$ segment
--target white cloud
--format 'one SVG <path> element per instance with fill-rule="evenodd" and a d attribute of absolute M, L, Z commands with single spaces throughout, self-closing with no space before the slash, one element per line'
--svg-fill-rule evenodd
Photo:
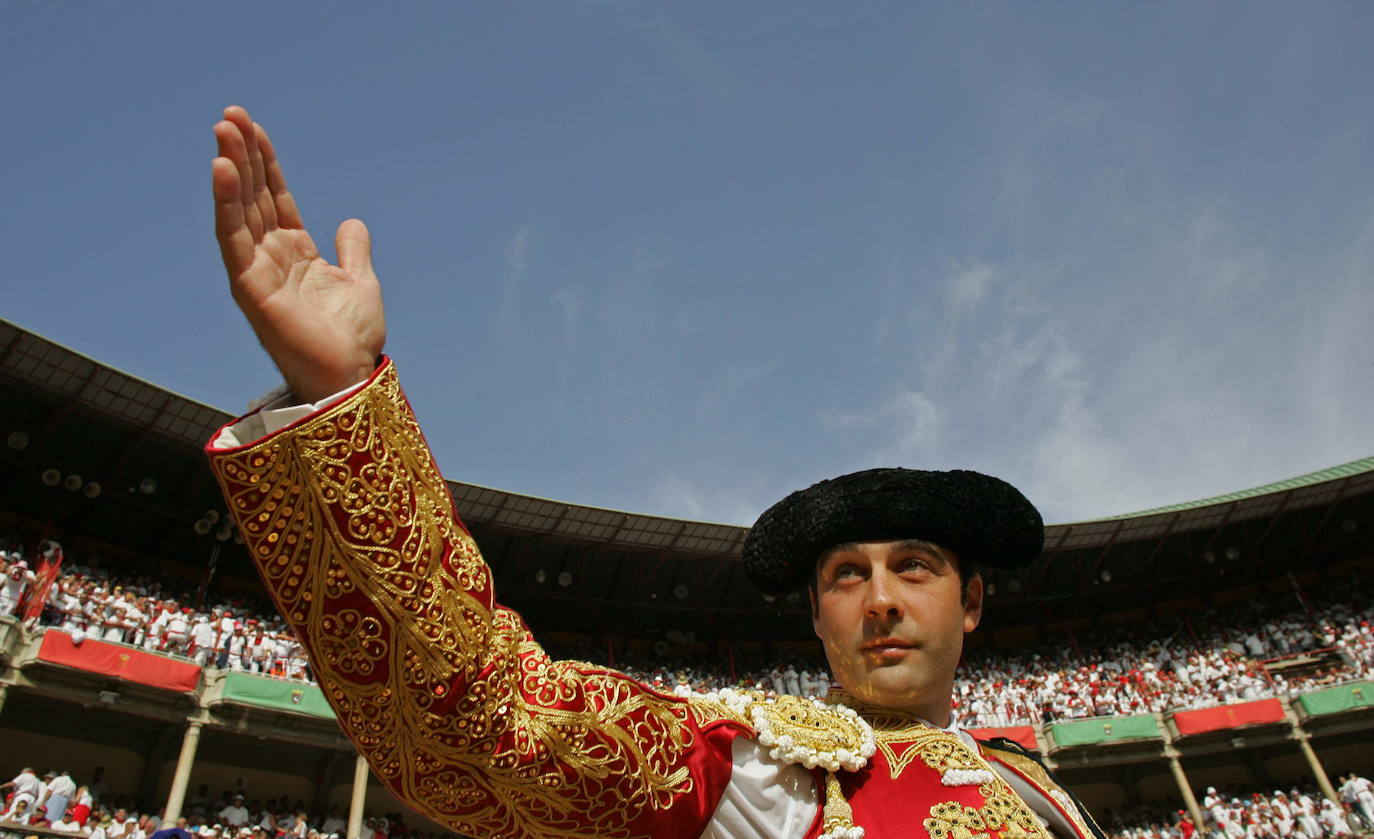
<path fill-rule="evenodd" d="M 985 300 L 994 281 L 995 273 L 992 266 L 984 264 L 977 264 L 966 267 L 960 267 L 953 271 L 947 281 L 945 296 L 947 312 L 954 316 L 965 316 L 977 309 Z"/>
<path fill-rule="evenodd" d="M 584 296 L 581 290 L 573 287 L 561 287 L 553 292 L 550 296 L 550 301 L 558 311 L 561 331 L 565 337 L 570 338 L 576 331 L 580 321 L 584 305 Z"/>
<path fill-rule="evenodd" d="M 674 472 L 665 472 L 651 490 L 652 501 L 644 512 L 691 520 L 750 526 L 764 507 L 736 492 L 722 490 L 715 486 L 708 487 Z"/>
<path fill-rule="evenodd" d="M 678 335 L 690 335 L 701 331 L 700 317 L 695 313 L 688 311 L 680 311 L 675 313 L 669 322 L 669 330 Z"/>
<path fill-rule="evenodd" d="M 521 225 L 514 233 L 507 247 L 507 263 L 512 275 L 523 275 L 528 268 L 530 240 L 532 233 L 531 228 L 527 225 Z"/>
<path fill-rule="evenodd" d="M 559 386 L 567 386 L 575 374 L 574 359 L 579 340 L 579 336 L 585 303 L 582 289 L 566 286 L 555 290 L 549 297 L 550 302 L 557 312 L 557 353 L 554 359 Z"/>
<path fill-rule="evenodd" d="M 516 331 L 516 310 L 519 291 L 529 269 L 534 235 L 532 227 L 527 224 L 522 224 L 513 232 L 506 246 L 506 271 L 502 281 L 499 308 L 497 313 L 496 324 L 499 333 L 508 337 Z"/>
<path fill-rule="evenodd" d="M 765 358 L 746 362 L 730 362 L 716 375 L 707 381 L 698 402 L 697 415 L 701 418 L 734 398 L 753 385 L 765 380 L 778 370 L 780 363 L 777 358 Z"/>
<path fill-rule="evenodd" d="M 878 420 L 890 429 L 891 439 L 876 451 L 873 465 L 918 465 L 929 462 L 938 451 L 943 421 L 943 412 L 923 393 L 903 387 L 880 408 Z"/>
<path fill-rule="evenodd" d="M 918 328 L 882 339 L 889 350 L 905 349 L 910 360 L 896 393 L 861 411 L 820 416 L 823 428 L 862 451 L 860 462 L 984 470 L 1012 480 L 1042 507 L 1050 521 L 1092 518 L 1229 492 L 1333 465 L 1374 451 L 1368 418 L 1374 415 L 1374 329 L 1374 218 L 1347 247 L 1331 253 L 1312 252 L 1276 260 L 1264 236 L 1244 230 L 1225 209 L 1210 204 L 1133 231 L 1139 243 L 1119 253 L 1121 276 L 1104 278 L 1108 286 L 1072 293 L 1074 274 L 1097 268 L 1037 261 L 997 264 L 985 259 L 952 268 L 934 305 L 927 294 L 906 303 Z M 1311 294 L 1293 292 L 1311 282 Z"/>
<path fill-rule="evenodd" d="M 659 13 L 645 23 L 645 28 L 652 41 L 656 44 L 676 70 L 685 78 L 718 100 L 729 101 L 734 98 L 735 84 L 718 59 L 683 29 L 670 20 L 665 14 Z"/>

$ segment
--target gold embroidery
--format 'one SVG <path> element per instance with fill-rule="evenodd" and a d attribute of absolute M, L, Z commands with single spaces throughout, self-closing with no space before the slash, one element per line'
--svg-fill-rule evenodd
<path fill-rule="evenodd" d="M 848 754 L 859 755 L 864 743 L 864 730 L 858 721 L 828 706 L 820 705 L 809 699 L 783 694 L 770 701 L 761 702 L 754 706 L 761 710 L 767 721 L 767 727 L 776 738 L 786 737 L 796 746 L 822 753 L 843 751 Z"/>
<path fill-rule="evenodd" d="M 869 708 L 854 704 L 873 728 L 877 748 L 887 760 L 891 778 L 895 780 L 918 757 L 931 769 L 943 775 L 951 771 L 962 772 L 992 771 L 985 762 L 954 734 L 934 727 L 916 717 L 891 710 Z M 853 699 L 843 692 L 835 691 L 830 695 L 838 697 L 835 701 L 853 703 Z"/>
<path fill-rule="evenodd" d="M 972 807 L 963 805 L 955 801 L 934 804 L 930 810 L 930 817 L 924 820 L 924 827 L 931 839 L 987 839 L 985 823 L 979 811 Z"/>
<path fill-rule="evenodd" d="M 942 730 L 918 727 L 900 730 L 875 731 L 878 748 L 887 757 L 892 778 L 896 779 L 917 756 L 931 769 L 942 775 L 951 770 L 976 770 L 984 768 L 967 747 L 954 735 Z"/>
<path fill-rule="evenodd" d="M 932 805 L 929 817 L 922 822 L 931 839 L 989 839 L 991 832 L 996 832 L 1001 839 L 1051 839 L 1050 835 L 1026 804 L 999 780 L 979 786 L 979 792 L 984 798 L 983 805 L 975 808 L 956 801 L 943 802 Z"/>
<path fill-rule="evenodd" d="M 699 727 L 721 719 L 728 719 L 733 720 L 743 725 L 749 725 L 746 717 L 736 712 L 724 702 L 706 695 L 697 694 L 690 697 L 690 706 L 694 719 Z M 764 695 L 760 692 L 751 693 L 757 700 Z"/>
<path fill-rule="evenodd" d="M 663 808 L 693 787 L 684 759 L 698 723 L 733 717 L 721 708 L 653 694 L 624 676 L 550 661 L 515 614 L 494 604 L 489 571 L 475 544 L 454 520 L 450 496 L 389 365 L 372 383 L 329 411 L 254 447 L 212 455 L 212 464 L 240 528 L 281 613 L 294 623 L 341 724 L 392 792 L 430 817 L 473 835 L 512 837 L 630 837 L 629 823 L 643 811 Z"/>
<path fill-rule="evenodd" d="M 1014 751 L 991 747 L 992 754 L 995 759 L 1007 764 L 1025 776 L 1032 784 L 1048 794 L 1063 809 L 1082 836 L 1089 837 L 1094 835 L 1085 814 L 1079 809 L 1039 762 Z M 983 749 L 991 748 L 984 744 Z"/>
<path fill-rule="evenodd" d="M 1049 839 L 1050 835 L 1037 816 L 1021 798 L 1017 796 L 1000 776 L 995 776 L 995 781 L 979 786 L 979 791 L 985 800 L 980 810 L 987 828 L 1001 831 L 1002 839 Z"/>
<path fill-rule="evenodd" d="M 899 777 L 912 760 L 919 756 L 921 751 L 913 741 L 903 742 L 892 737 L 890 732 L 876 732 L 875 737 L 878 749 L 886 756 L 891 778 L 895 780 Z"/>

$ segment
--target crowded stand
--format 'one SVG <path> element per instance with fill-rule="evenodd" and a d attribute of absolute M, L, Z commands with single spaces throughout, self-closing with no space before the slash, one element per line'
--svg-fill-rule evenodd
<path fill-rule="evenodd" d="M 1012 650 L 984 647 L 970 650 L 956 682 L 953 702 L 962 725 L 978 728 L 1188 709 L 1290 695 L 1328 684 L 1374 675 L 1374 595 L 1369 582 L 1352 576 L 1282 598 L 1252 599 L 1183 619 L 1102 627 L 1059 636 L 1044 644 Z M 197 665 L 309 681 L 309 664 L 299 643 L 267 603 L 240 596 L 221 598 L 179 588 L 164 576 L 110 569 L 94 558 L 85 563 L 64 559 L 37 622 L 71 632 L 76 641 L 88 637 L 191 658 Z M 826 696 L 831 679 L 819 663 L 798 655 L 741 654 L 735 661 L 734 674 L 719 654 L 680 654 L 655 658 L 623 652 L 613 666 L 665 692 L 705 692 L 726 687 L 816 697 Z M 0 589 L 0 614 L 14 615 L 36 574 L 21 548 L 11 542 L 0 555 L 4 584 Z M 1264 662 L 1319 652 L 1334 652 L 1332 664 L 1289 678 L 1266 667 Z M 600 649 L 549 649 L 556 656 L 608 664 Z"/>
<path fill-rule="evenodd" d="M 1209 787 L 1197 797 L 1203 816 L 1202 825 L 1196 825 L 1185 810 L 1171 809 L 1163 804 L 1144 804 L 1119 812 L 1108 811 L 1101 814 L 1101 825 L 1109 839 L 1241 839 L 1334 839 L 1338 837 L 1359 835 L 1374 830 L 1374 787 L 1369 780 L 1352 772 L 1346 772 L 1340 778 L 1338 789 L 1340 803 L 1325 798 L 1315 786 L 1294 786 L 1290 790 L 1252 791 L 1229 787 Z"/>
<path fill-rule="evenodd" d="M 68 631 L 78 643 L 86 638 L 132 645 L 151 651 L 186 657 L 199 665 L 308 681 L 310 667 L 299 642 L 267 604 L 239 596 L 206 606 L 201 602 L 211 598 L 177 585 L 163 575 L 111 572 L 96 557 L 86 564 L 65 556 L 35 623 Z M 5 582 L 0 589 L 0 616 L 15 616 L 29 587 L 37 583 L 36 572 L 20 547 L 10 543 L 0 554 L 0 571 Z"/>
<path fill-rule="evenodd" d="M 97 767 L 88 781 L 79 784 L 68 771 L 49 771 L 39 776 L 32 767 L 23 767 L 13 779 L 0 785 L 0 831 L 39 830 L 94 839 L 149 839 L 165 828 L 158 814 L 122 793 L 110 793 L 102 768 Z M 187 801 L 186 813 L 177 823 L 192 836 L 207 839 L 338 839 L 345 834 L 346 816 L 335 806 L 323 812 L 311 812 L 303 801 L 269 797 L 264 800 L 249 797 L 242 790 L 227 790 L 214 799 L 203 784 Z M 440 835 L 408 827 L 402 812 L 364 816 L 361 839 L 435 839 Z M 175 834 L 164 833 L 159 839 L 174 839 Z"/>
<path fill-rule="evenodd" d="M 1034 647 L 1006 650 L 984 647 L 969 651 L 955 686 L 955 703 L 960 723 L 971 728 L 990 728 L 1074 719 L 1191 709 L 1275 697 L 1286 698 L 1307 689 L 1374 676 L 1374 600 L 1369 582 L 1353 578 L 1332 582 L 1292 601 L 1293 608 L 1247 600 L 1225 609 L 1200 613 L 1191 620 L 1093 629 Z M 671 663 L 656 663 L 634 655 L 617 660 L 615 666 L 646 683 L 667 691 L 706 692 L 724 687 L 817 697 L 826 695 L 830 678 L 817 663 L 797 657 L 745 661 L 734 679 L 722 669 L 719 656 L 676 657 Z M 1288 678 L 1265 667 L 1264 662 L 1333 650 L 1339 662 Z M 575 649 L 569 657 L 596 659 L 595 650 Z"/>
<path fill-rule="evenodd" d="M 961 722 L 973 728 L 1200 708 L 1273 697 L 1284 698 L 1322 686 L 1374 675 L 1374 599 L 1369 582 L 1354 577 L 1327 583 L 1300 596 L 1263 602 L 1255 598 L 1171 622 L 1160 621 L 1084 631 L 1055 643 L 1011 651 L 983 648 L 971 652 L 955 688 Z M 1328 651 L 1336 653 L 1334 663 L 1288 678 L 1265 667 L 1265 662 Z"/>

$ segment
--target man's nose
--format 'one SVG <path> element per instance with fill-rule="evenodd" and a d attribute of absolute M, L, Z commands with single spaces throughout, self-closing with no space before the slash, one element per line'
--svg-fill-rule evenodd
<path fill-rule="evenodd" d="M 865 605 L 867 616 L 874 618 L 897 618 L 902 616 L 902 610 L 899 601 L 895 598 L 894 582 L 885 571 L 878 570 L 871 575 L 867 589 L 867 597 Z"/>

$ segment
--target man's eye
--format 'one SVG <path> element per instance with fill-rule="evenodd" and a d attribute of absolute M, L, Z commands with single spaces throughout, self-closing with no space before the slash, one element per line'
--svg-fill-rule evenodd
<path fill-rule="evenodd" d="M 838 580 L 852 577 L 857 575 L 857 569 L 851 565 L 844 565 L 834 571 L 834 579 Z"/>
<path fill-rule="evenodd" d="M 929 570 L 930 566 L 925 560 L 913 557 L 903 560 L 901 567 L 902 572 L 911 571 L 920 571 Z"/>

